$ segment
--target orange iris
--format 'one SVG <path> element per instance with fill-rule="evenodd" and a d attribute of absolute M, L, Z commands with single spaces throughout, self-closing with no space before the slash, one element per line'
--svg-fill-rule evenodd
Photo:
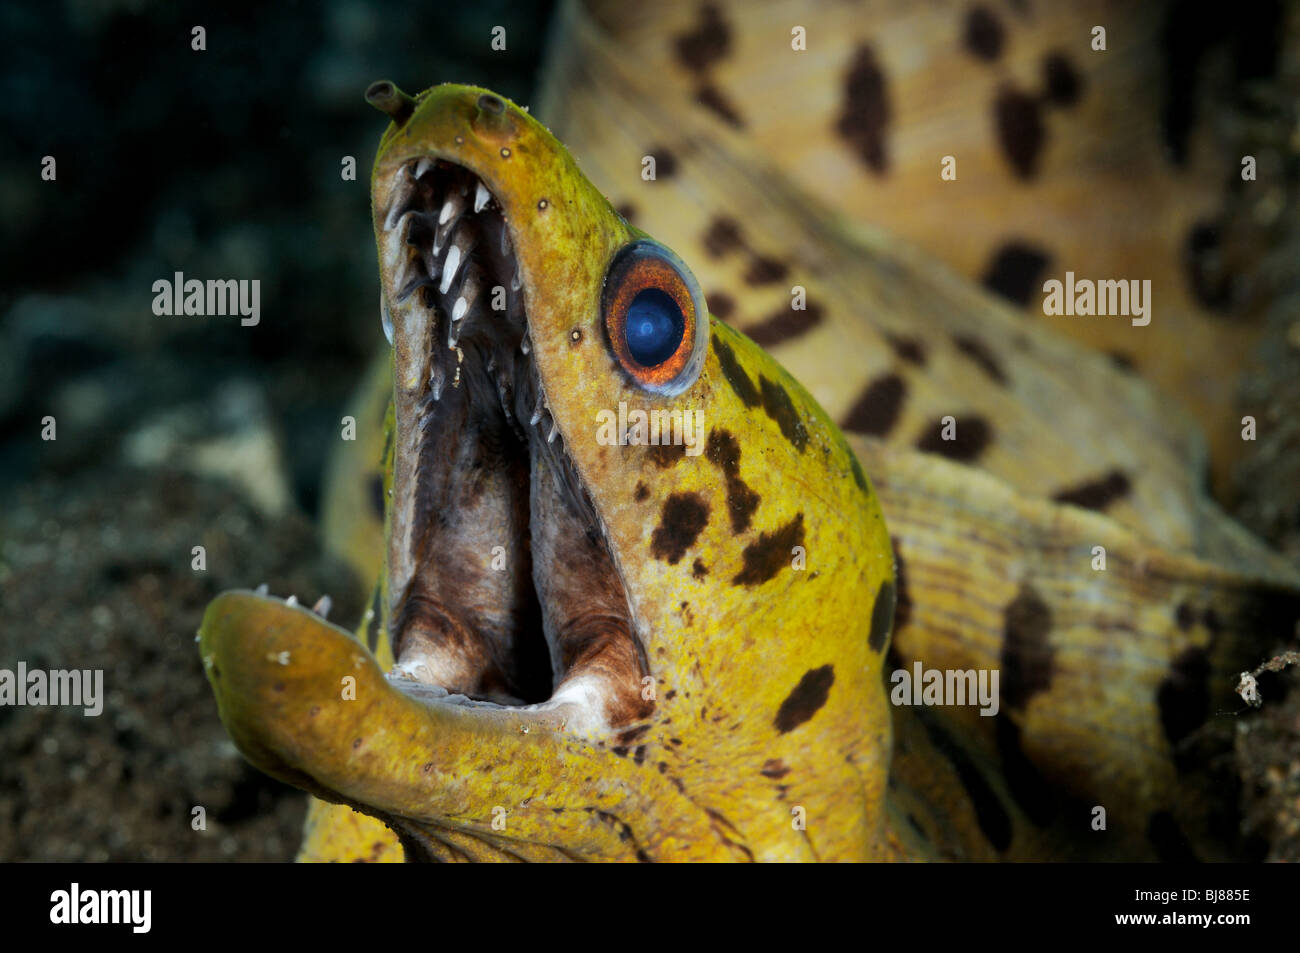
<path fill-rule="evenodd" d="M 622 249 L 615 258 L 606 276 L 603 300 L 604 321 L 609 343 L 623 369 L 646 389 L 658 392 L 673 392 L 684 375 L 693 370 L 699 316 L 693 282 L 667 250 L 651 242 L 638 241 Z"/>

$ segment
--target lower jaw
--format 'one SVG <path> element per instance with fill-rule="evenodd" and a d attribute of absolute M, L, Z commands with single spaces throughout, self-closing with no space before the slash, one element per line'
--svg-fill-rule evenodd
<path fill-rule="evenodd" d="M 581 695 L 564 687 L 545 704 L 511 707 L 454 695 L 438 687 L 383 672 L 370 654 L 350 633 L 301 606 L 246 590 L 220 594 L 208 607 L 198 636 L 201 656 L 226 729 L 246 757 L 265 772 L 328 800 L 372 805 L 399 814 L 437 803 L 445 785 L 493 752 L 510 761 L 543 757 L 541 733 L 583 734 L 597 720 Z"/>
<path fill-rule="evenodd" d="M 209 605 L 199 633 L 200 652 L 226 729 L 243 755 L 262 771 L 330 803 L 345 803 L 396 830 L 410 860 L 565 860 L 579 857 L 550 843 L 556 834 L 553 810 L 565 810 L 563 800 L 554 793 L 532 813 L 534 833 L 512 813 L 512 830 L 497 834 L 492 805 L 525 801 L 538 791 L 537 782 L 565 765 L 579 776 L 616 772 L 625 767 L 598 746 L 564 742 L 586 715 L 582 708 L 558 696 L 544 705 L 516 709 L 442 695 L 438 689 L 407 680 L 386 678 L 366 649 L 347 632 L 302 607 L 249 591 L 225 592 Z M 608 838 L 611 851 L 624 846 Z"/>
<path fill-rule="evenodd" d="M 513 708 L 443 695 L 437 688 L 386 676 L 366 649 L 351 634 L 302 607 L 247 590 L 220 594 L 206 609 L 199 636 L 200 653 L 225 726 L 241 753 L 260 770 L 331 803 L 344 803 L 393 827 L 412 859 L 621 860 L 668 859 L 652 836 L 637 842 L 620 818 L 640 818 L 639 834 L 661 827 L 657 805 L 674 805 L 670 825 L 680 859 L 726 859 L 705 814 L 679 809 L 684 801 L 671 793 L 670 781 L 595 739 L 582 738 L 592 707 L 583 697 L 580 678 L 564 684 L 546 704 Z M 509 826 L 504 832 L 494 825 L 500 805 L 509 805 Z"/>

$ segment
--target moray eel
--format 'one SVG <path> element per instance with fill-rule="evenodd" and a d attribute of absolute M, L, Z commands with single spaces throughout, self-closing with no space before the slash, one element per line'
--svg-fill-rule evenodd
<path fill-rule="evenodd" d="M 206 611 L 199 645 L 223 721 L 241 751 L 261 770 L 315 794 L 301 859 L 395 859 L 422 860 L 812 860 L 1181 858 L 1219 855 L 1215 786 L 1198 771 L 1198 731 L 1237 673 L 1300 613 L 1294 572 L 1213 513 L 1207 535 L 1176 481 L 1177 440 L 1151 454 L 1170 458 L 1162 508 L 1129 514 L 1138 526 L 1027 492 L 991 472 L 869 437 L 846 438 L 818 402 L 760 346 L 714 317 L 688 264 L 616 211 L 551 133 L 525 111 L 487 90 L 444 84 L 413 98 L 382 82 L 368 95 L 391 119 L 374 167 L 371 187 L 390 363 L 373 379 L 393 396 L 382 428 L 373 396 L 362 419 L 382 478 L 353 461 L 330 481 L 356 511 L 367 493 L 384 504 L 384 566 L 372 609 L 354 636 L 301 606 L 255 592 L 223 593 Z M 1000 699 L 992 708 L 911 706 L 892 676 L 914 668 L 1001 673 Z M 862 269 L 881 268 L 885 288 L 910 281 L 908 268 L 830 234 L 828 264 L 858 248 Z M 609 421 L 642 413 L 677 422 L 677 440 L 650 442 L 634 423 L 627 441 Z M 1233 556 L 1232 569 L 1151 537 L 1179 534 Z M 1127 437 L 1103 417 L 1070 433 L 1087 447 Z M 927 293 L 957 301 L 958 316 L 988 310 L 942 280 Z M 1051 428 L 1024 414 L 1025 433 L 1052 442 Z M 1051 380 L 1045 357 L 1016 374 Z M 367 538 L 359 516 L 341 535 Z M 1141 415 L 1142 389 L 1125 382 Z"/>
<path fill-rule="evenodd" d="M 304 609 L 255 594 L 226 594 L 205 616 L 201 647 L 223 719 L 240 749 L 264 770 L 329 800 L 346 801 L 393 826 L 410 856 L 545 859 L 840 859 L 884 856 L 891 851 L 883 801 L 891 742 L 881 668 L 895 602 L 892 553 L 877 499 L 842 435 L 805 391 L 751 342 L 710 317 L 692 273 L 671 251 L 625 223 L 541 124 L 488 90 L 440 85 L 413 101 L 382 83 L 371 94 L 395 118 L 373 168 L 374 210 L 395 383 L 388 479 L 388 541 L 384 599 L 398 676 L 386 678 L 366 648 Z M 678 442 L 604 439 L 601 414 L 623 409 L 675 421 Z"/>

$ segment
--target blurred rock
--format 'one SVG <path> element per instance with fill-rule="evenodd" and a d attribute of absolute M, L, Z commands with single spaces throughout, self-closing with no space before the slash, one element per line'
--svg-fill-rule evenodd
<path fill-rule="evenodd" d="M 124 462 L 129 466 L 151 468 L 167 466 L 182 468 L 196 475 L 227 481 L 246 493 L 251 502 L 270 515 L 281 515 L 292 501 L 284 458 L 263 390 L 251 382 L 235 380 L 222 383 L 208 400 L 193 402 L 153 415 L 125 437 L 122 450 Z"/>

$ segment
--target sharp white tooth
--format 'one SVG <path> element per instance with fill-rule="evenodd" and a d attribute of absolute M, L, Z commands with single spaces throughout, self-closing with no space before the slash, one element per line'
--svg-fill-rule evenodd
<path fill-rule="evenodd" d="M 429 158 L 425 157 L 420 159 L 415 168 L 414 177 L 418 179 L 424 176 L 424 174 L 432 168 L 433 164 Z"/>
<path fill-rule="evenodd" d="M 268 584 L 262 583 L 256 588 L 255 593 L 262 596 L 268 595 L 269 591 Z"/>
<path fill-rule="evenodd" d="M 381 289 L 381 322 L 384 334 L 390 346 L 394 343 L 394 331 L 391 313 Z"/>
<path fill-rule="evenodd" d="M 446 260 L 440 284 L 440 293 L 445 295 L 449 290 L 453 279 L 459 267 L 462 252 L 458 246 L 454 245 L 447 250 Z"/>
<path fill-rule="evenodd" d="M 425 251 L 423 258 L 423 263 L 430 282 L 437 279 L 440 275 L 442 264 L 438 254 L 439 250 L 436 246 Z"/>
<path fill-rule="evenodd" d="M 392 230 L 396 225 L 400 219 L 405 208 L 395 200 L 385 220 L 385 230 Z"/>
<path fill-rule="evenodd" d="M 544 402 L 539 393 L 534 410 L 529 421 L 530 426 L 536 426 L 543 416 L 544 408 Z"/>
<path fill-rule="evenodd" d="M 547 437 L 547 444 L 552 443 L 556 438 L 558 431 L 558 426 L 552 418 L 549 434 Z"/>
<path fill-rule="evenodd" d="M 456 213 L 459 204 L 453 197 L 449 197 L 444 203 L 439 216 L 439 225 L 445 225 Z"/>
<path fill-rule="evenodd" d="M 522 285 L 517 271 L 512 277 L 510 286 L 512 291 L 518 291 Z"/>
<path fill-rule="evenodd" d="M 452 322 L 458 322 L 463 319 L 468 310 L 469 305 L 463 295 L 457 299 L 453 309 L 452 318 Z"/>
<path fill-rule="evenodd" d="M 332 606 L 332 599 L 327 595 L 322 595 L 320 599 L 312 606 L 312 611 L 323 618 L 327 618 Z"/>
<path fill-rule="evenodd" d="M 385 228 L 391 230 L 409 206 L 409 199 L 413 192 L 414 185 L 407 167 L 403 166 L 399 171 L 391 193 L 389 210 L 385 219 Z"/>
<path fill-rule="evenodd" d="M 298 606 L 298 600 L 296 599 L 296 595 L 291 594 L 285 601 L 285 604 L 291 606 Z"/>
<path fill-rule="evenodd" d="M 481 182 L 477 182 L 474 204 L 474 209 L 475 213 L 480 212 L 487 204 L 491 197 L 489 192 Z"/>
<path fill-rule="evenodd" d="M 483 285 L 483 273 L 477 264 L 470 262 L 465 268 L 459 291 L 459 295 L 466 303 L 467 310 L 474 308 L 481 293 Z"/>
<path fill-rule="evenodd" d="M 471 228 L 466 228 L 464 219 L 457 215 L 450 223 L 443 226 L 439 226 L 435 235 L 435 249 L 441 254 L 441 249 L 453 243 L 460 248 L 462 258 L 467 257 L 475 242 L 475 237 Z"/>
<path fill-rule="evenodd" d="M 531 350 L 531 344 L 526 334 L 521 340 L 521 350 L 523 354 L 528 355 Z"/>

